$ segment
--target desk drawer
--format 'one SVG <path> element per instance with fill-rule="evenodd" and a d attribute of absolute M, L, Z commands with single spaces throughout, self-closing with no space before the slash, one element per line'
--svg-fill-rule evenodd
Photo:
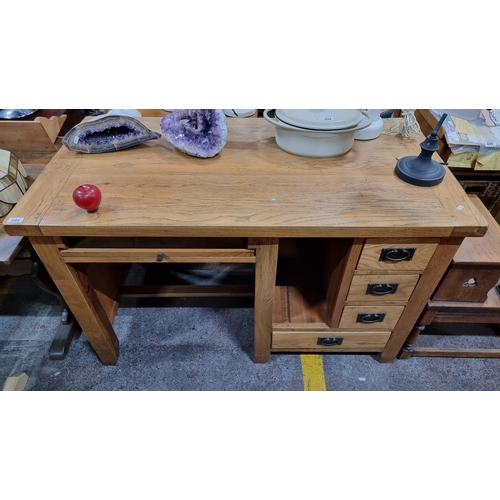
<path fill-rule="evenodd" d="M 345 306 L 339 324 L 339 328 L 346 329 L 359 329 L 376 330 L 380 329 L 387 330 L 392 330 L 395 326 L 403 312 L 405 306 L 363 305 L 361 306 Z"/>
<path fill-rule="evenodd" d="M 157 262 L 170 263 L 207 263 L 211 262 L 222 263 L 255 263 L 255 250 L 246 247 L 246 243 L 243 239 L 233 238 L 222 239 L 218 238 L 85 238 L 67 249 L 61 249 L 61 255 L 66 263 L 111 263 L 115 262 L 134 263 L 153 263 Z"/>
<path fill-rule="evenodd" d="M 390 336 L 390 332 L 352 332 L 339 331 L 322 333 L 320 332 L 305 332 L 297 331 L 291 332 L 279 331 L 273 333 L 272 342 L 272 349 L 287 350 L 311 350 L 323 352 L 381 352 L 384 348 Z"/>
<path fill-rule="evenodd" d="M 387 240 L 367 239 L 363 249 L 357 267 L 357 271 L 362 272 L 385 272 L 416 271 L 420 272 L 425 270 L 437 247 L 439 242 L 437 239 L 418 240 L 402 239 Z"/>
<path fill-rule="evenodd" d="M 394 301 L 408 301 L 419 279 L 419 275 L 415 274 L 411 275 L 354 275 L 347 297 L 347 302 L 367 303 L 373 304 Z"/>
<path fill-rule="evenodd" d="M 487 300 L 489 291 L 500 281 L 500 263 L 498 267 L 475 266 L 472 264 L 466 264 L 458 265 L 452 264 L 446 273 L 443 279 L 433 295 L 432 300 L 439 301 L 466 302 L 484 302 Z"/>
<path fill-rule="evenodd" d="M 101 262 L 152 263 L 156 262 L 173 263 L 202 263 L 215 262 L 226 263 L 224 262 L 236 263 L 255 262 L 255 252 L 251 250 L 208 249 L 172 249 L 168 248 L 146 249 L 108 249 L 96 248 L 94 249 L 72 249 L 60 251 L 66 263 L 90 262 L 97 263 Z"/>

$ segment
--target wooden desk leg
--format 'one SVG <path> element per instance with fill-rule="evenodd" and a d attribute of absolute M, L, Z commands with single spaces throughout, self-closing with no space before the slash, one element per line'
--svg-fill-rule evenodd
<path fill-rule="evenodd" d="M 43 263 L 63 298 L 78 322 L 102 363 L 106 365 L 115 365 L 118 359 L 119 345 L 118 339 L 95 291 L 86 278 L 74 268 L 65 263 L 57 246 L 57 239 L 48 237 L 31 237 L 30 242 Z"/>
<path fill-rule="evenodd" d="M 268 361 L 271 353 L 272 323 L 272 319 L 276 280 L 276 274 L 278 255 L 278 246 L 279 240 L 276 238 L 257 238 L 256 243 L 255 294 L 255 305 L 254 309 L 255 323 L 254 352 L 254 363 L 264 363 Z"/>

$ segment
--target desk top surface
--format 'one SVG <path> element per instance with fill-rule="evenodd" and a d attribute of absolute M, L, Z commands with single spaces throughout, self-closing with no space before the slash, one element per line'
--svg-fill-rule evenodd
<path fill-rule="evenodd" d="M 9 234 L 32 236 L 133 236 L 324 237 L 423 237 L 480 236 L 486 232 L 487 223 L 449 171 L 440 186 L 416 187 L 403 182 L 393 172 L 398 157 L 419 153 L 421 138 L 407 139 L 389 130 L 393 120 L 386 121 L 382 135 L 374 141 L 356 141 L 351 151 L 340 157 L 317 159 L 295 156 L 281 150 L 276 144 L 274 127 L 263 119 L 236 119 L 228 119 L 228 142 L 219 154 L 209 159 L 195 158 L 182 153 L 162 137 L 122 151 L 99 154 L 84 154 L 72 152 L 62 147 L 8 217 L 4 227 Z M 72 191 L 82 183 L 96 184 L 102 191 L 102 203 L 97 213 L 90 214 L 76 206 L 72 200 Z M 159 132 L 161 118 L 141 118 L 148 127 Z M 7 222 L 22 218 L 22 222 Z"/>

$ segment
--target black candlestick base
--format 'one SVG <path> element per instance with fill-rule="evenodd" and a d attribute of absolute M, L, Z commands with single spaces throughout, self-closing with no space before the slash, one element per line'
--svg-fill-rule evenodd
<path fill-rule="evenodd" d="M 446 173 L 446 169 L 442 165 L 431 158 L 434 152 L 438 151 L 439 147 L 439 143 L 438 132 L 447 115 L 443 114 L 435 128 L 420 145 L 421 151 L 419 156 L 412 156 L 404 157 L 399 159 L 395 168 L 396 175 L 405 182 L 418 186 L 434 186 L 441 183 Z"/>
<path fill-rule="evenodd" d="M 446 173 L 446 169 L 441 164 L 430 158 L 421 156 L 408 156 L 398 160 L 395 170 L 397 176 L 404 181 L 410 184 L 418 186 L 435 186 L 442 182 Z"/>

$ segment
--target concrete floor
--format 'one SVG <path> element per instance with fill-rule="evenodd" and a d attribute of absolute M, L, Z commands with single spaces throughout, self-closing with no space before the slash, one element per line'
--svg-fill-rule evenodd
<path fill-rule="evenodd" d="M 25 390 L 30 391 L 299 391 L 308 390 L 347 391 L 496 391 L 500 386 L 500 359 L 416 358 L 397 360 L 391 364 L 380 364 L 376 355 L 323 355 L 273 354 L 267 364 L 253 364 L 253 312 L 251 299 L 236 299 L 229 307 L 221 307 L 217 299 L 173 299 L 163 300 L 123 299 L 114 323 L 120 342 L 120 356 L 117 366 L 102 366 L 83 333 L 75 336 L 65 360 L 49 360 L 48 351 L 54 334 L 60 321 L 61 306 L 55 297 L 39 289 L 27 275 L 16 278 L 0 277 L 0 385 L 13 373 L 25 372 L 29 377 Z M 500 347 L 499 325 L 438 325 L 427 329 L 444 334 L 439 336 L 423 335 L 420 342 L 429 345 L 463 345 L 471 340 L 449 335 L 462 331 L 475 331 L 477 347 Z"/>

